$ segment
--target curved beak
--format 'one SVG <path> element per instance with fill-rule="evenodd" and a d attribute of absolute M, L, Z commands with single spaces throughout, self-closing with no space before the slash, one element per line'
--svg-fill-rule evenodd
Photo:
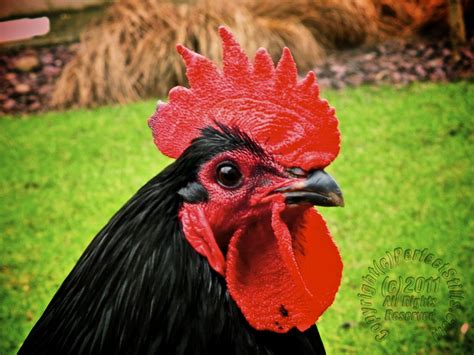
<path fill-rule="evenodd" d="M 327 173 L 323 170 L 314 170 L 308 174 L 305 180 L 300 180 L 292 184 L 275 190 L 275 192 L 284 193 L 286 204 L 301 204 L 308 203 L 314 205 L 330 207 L 335 206 L 344 207 L 344 201 L 342 193 L 336 181 Z"/>

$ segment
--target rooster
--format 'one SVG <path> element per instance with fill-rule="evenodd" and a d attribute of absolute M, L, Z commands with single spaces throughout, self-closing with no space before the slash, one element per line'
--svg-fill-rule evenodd
<path fill-rule="evenodd" d="M 168 104 L 160 103 L 149 121 L 157 147 L 165 154 L 177 159 L 141 188 L 96 236 L 65 280 L 21 347 L 19 354 L 106 354 L 315 354 L 324 353 L 324 347 L 315 324 L 322 313 L 332 304 L 340 283 L 343 262 L 323 219 L 312 206 L 343 206 L 342 194 L 334 179 L 323 170 L 339 153 L 340 136 L 334 110 L 320 96 L 313 72 L 298 82 L 295 62 L 286 47 L 276 68 L 265 49 L 258 50 L 253 63 L 249 60 L 230 32 L 222 26 L 219 30 L 223 44 L 223 70 L 219 69 L 208 59 L 180 45 L 176 47 L 186 65 L 190 88 L 176 87 L 170 91 Z"/>

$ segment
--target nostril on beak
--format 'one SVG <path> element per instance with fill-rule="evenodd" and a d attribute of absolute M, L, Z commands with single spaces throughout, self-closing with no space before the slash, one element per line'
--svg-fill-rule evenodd
<path fill-rule="evenodd" d="M 305 180 L 299 180 L 293 184 L 275 190 L 275 192 L 284 193 L 287 204 L 300 204 L 307 203 L 315 205 L 331 207 L 332 206 L 337 206 L 344 207 L 344 202 L 343 195 L 337 183 L 330 175 L 323 170 L 315 170 L 308 173 Z"/>
<path fill-rule="evenodd" d="M 287 169 L 287 172 L 292 176 L 298 178 L 303 178 L 307 177 L 308 173 L 304 170 L 302 168 L 296 167 L 291 168 Z"/>

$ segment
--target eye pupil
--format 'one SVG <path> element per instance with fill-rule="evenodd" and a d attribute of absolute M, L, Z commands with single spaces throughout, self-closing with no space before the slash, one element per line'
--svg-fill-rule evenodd
<path fill-rule="evenodd" d="M 230 188 L 236 187 L 241 183 L 242 175 L 238 168 L 233 164 L 228 162 L 220 164 L 217 168 L 217 180 L 222 186 Z"/>

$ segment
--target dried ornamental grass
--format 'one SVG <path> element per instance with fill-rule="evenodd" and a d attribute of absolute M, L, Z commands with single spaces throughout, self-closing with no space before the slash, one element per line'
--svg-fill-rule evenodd
<path fill-rule="evenodd" d="M 278 0 L 240 0 L 232 2 L 201 0 L 191 3 L 176 4 L 154 0 L 121 0 L 112 5 L 101 20 L 88 28 L 81 36 L 80 48 L 75 57 L 65 68 L 53 91 L 52 105 L 56 107 L 91 106 L 112 103 L 124 103 L 147 97 L 157 97 L 166 95 L 170 87 L 186 83 L 184 67 L 175 50 L 175 43 L 181 43 L 215 61 L 220 61 L 221 52 L 217 27 L 223 24 L 229 27 L 250 56 L 260 47 L 266 47 L 274 59 L 278 60 L 283 46 L 289 46 L 300 70 L 308 70 L 324 57 L 327 51 L 336 48 L 359 45 L 392 36 L 407 36 L 427 23 L 443 19 L 447 10 L 443 0 Z"/>

